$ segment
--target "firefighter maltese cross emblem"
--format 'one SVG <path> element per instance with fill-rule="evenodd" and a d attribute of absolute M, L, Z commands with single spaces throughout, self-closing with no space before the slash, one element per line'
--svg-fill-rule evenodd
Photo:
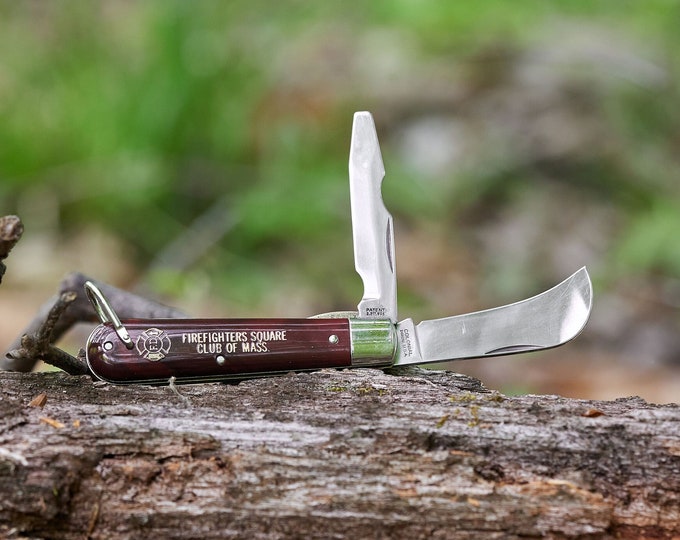
<path fill-rule="evenodd" d="M 158 361 L 165 357 L 168 353 L 171 347 L 171 341 L 167 334 L 162 330 L 155 328 L 149 328 L 140 335 L 136 342 L 136 346 L 137 350 L 142 357 L 151 361 Z"/>

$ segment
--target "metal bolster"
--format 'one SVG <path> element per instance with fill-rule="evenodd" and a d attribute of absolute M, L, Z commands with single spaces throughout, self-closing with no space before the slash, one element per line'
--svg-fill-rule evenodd
<path fill-rule="evenodd" d="M 387 319 L 363 319 L 355 318 L 349 320 L 352 346 L 351 351 L 351 359 L 352 367 L 383 367 L 392 365 L 396 349 L 396 331 L 393 323 Z"/>

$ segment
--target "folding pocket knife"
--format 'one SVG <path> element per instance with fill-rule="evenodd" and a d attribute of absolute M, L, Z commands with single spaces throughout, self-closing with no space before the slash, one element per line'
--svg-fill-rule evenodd
<path fill-rule="evenodd" d="M 358 112 L 354 115 L 349 162 L 350 193 L 355 266 L 363 281 L 364 293 L 356 312 L 333 312 L 305 319 L 142 319 L 120 320 L 95 284 L 88 282 L 84 287 L 102 322 L 89 336 L 86 351 L 88 366 L 98 378 L 115 383 L 167 383 L 173 376 L 177 382 L 201 382 L 248 378 L 324 368 L 383 367 L 434 363 L 528 352 L 557 347 L 576 337 L 587 323 L 592 305 L 592 285 L 586 269 L 582 268 L 553 288 L 523 301 L 483 311 L 415 323 L 410 318 L 397 322 L 395 251 L 392 218 L 383 203 L 381 192 L 384 169 L 373 118 L 369 112 Z"/>

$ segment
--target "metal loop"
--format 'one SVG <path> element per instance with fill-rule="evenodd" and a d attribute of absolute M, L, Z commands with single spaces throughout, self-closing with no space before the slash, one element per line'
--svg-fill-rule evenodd
<path fill-rule="evenodd" d="M 128 349 L 132 349 L 134 345 L 127 330 L 103 294 L 95 284 L 88 280 L 84 285 L 86 293 L 96 312 L 102 323 L 111 323 L 118 337 L 125 345 Z"/>

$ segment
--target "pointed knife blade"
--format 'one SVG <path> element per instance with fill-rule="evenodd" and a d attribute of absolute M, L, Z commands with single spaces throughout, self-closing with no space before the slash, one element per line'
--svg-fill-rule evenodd
<path fill-rule="evenodd" d="M 376 131 L 372 115 L 368 112 L 357 112 L 354 116 L 349 162 L 349 168 L 352 226 L 356 269 L 363 281 L 364 289 L 363 297 L 358 306 L 359 317 L 368 319 L 387 318 L 396 323 L 397 318 L 396 279 L 393 224 L 392 217 L 385 207 L 381 196 L 381 184 L 385 173 Z"/>
<path fill-rule="evenodd" d="M 582 268 L 571 276 L 551 289 L 531 298 L 515 303 L 487 310 L 456 316 L 422 322 L 416 326 L 410 318 L 397 324 L 398 349 L 394 365 L 420 364 L 521 353 L 557 347 L 577 336 L 586 324 L 592 307 L 592 285 L 587 270 Z"/>

